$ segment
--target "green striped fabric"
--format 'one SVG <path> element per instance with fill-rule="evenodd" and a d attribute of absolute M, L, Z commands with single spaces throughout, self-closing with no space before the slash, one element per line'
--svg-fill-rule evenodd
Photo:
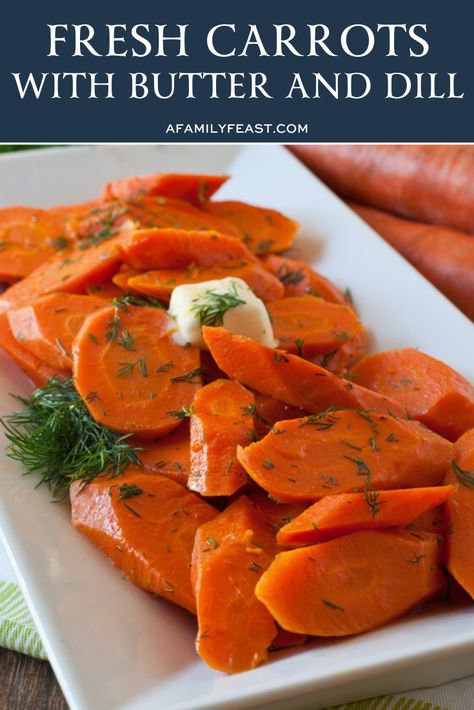
<path fill-rule="evenodd" d="M 46 655 L 39 636 L 18 585 L 0 580 L 0 646 L 23 653 L 36 658 L 45 659 Z"/>
<path fill-rule="evenodd" d="M 339 706 L 333 706 L 325 710 L 448 710 L 445 708 L 431 703 L 406 696 L 392 696 L 380 697 Z"/>

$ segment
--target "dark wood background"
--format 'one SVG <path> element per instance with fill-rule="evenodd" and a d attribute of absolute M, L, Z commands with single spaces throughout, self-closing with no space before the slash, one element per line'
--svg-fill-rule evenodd
<path fill-rule="evenodd" d="M 0 710 L 68 710 L 68 706 L 48 662 L 37 660 L 0 648 Z"/>

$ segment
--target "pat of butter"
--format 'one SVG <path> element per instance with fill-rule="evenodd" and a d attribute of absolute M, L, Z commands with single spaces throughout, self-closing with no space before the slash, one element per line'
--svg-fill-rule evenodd
<path fill-rule="evenodd" d="M 232 333 L 247 336 L 266 346 L 275 347 L 276 343 L 268 313 L 262 300 L 257 297 L 242 279 L 229 277 L 195 284 L 177 286 L 173 291 L 170 300 L 169 313 L 176 321 L 179 335 L 185 343 L 190 343 L 202 349 L 207 349 L 202 336 L 202 325 L 222 326 Z"/>

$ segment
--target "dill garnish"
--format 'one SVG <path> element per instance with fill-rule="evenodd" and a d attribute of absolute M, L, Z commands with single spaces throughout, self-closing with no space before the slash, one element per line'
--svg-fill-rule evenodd
<path fill-rule="evenodd" d="M 225 314 L 230 310 L 240 305 L 245 305 L 246 301 L 241 298 L 238 294 L 236 284 L 233 283 L 229 290 L 223 293 L 218 293 L 208 289 L 200 296 L 192 300 L 191 312 L 196 315 L 201 325 L 210 326 L 222 326 Z"/>
<path fill-rule="evenodd" d="M 452 463 L 452 467 L 455 474 L 457 480 L 464 486 L 468 488 L 474 488 L 474 472 L 466 469 L 462 469 L 453 458 Z"/>
<path fill-rule="evenodd" d="M 23 405 L 23 410 L 11 414 L 1 420 L 10 443 L 7 450 L 8 455 L 22 464 L 25 474 L 38 473 L 42 476 L 38 485 L 46 484 L 55 496 L 64 493 L 72 482 L 80 480 L 85 486 L 101 474 L 107 474 L 112 478 L 122 473 L 128 465 L 140 466 L 139 450 L 128 443 L 129 435 L 119 435 L 93 420 L 84 402 L 76 391 L 71 380 L 62 381 L 52 378 L 45 387 L 38 389 L 29 397 L 17 397 Z"/>
<path fill-rule="evenodd" d="M 288 357 L 282 353 L 277 351 L 274 351 L 273 356 L 273 358 L 275 365 L 279 365 L 283 362 L 288 364 L 289 360 Z"/>
<path fill-rule="evenodd" d="M 329 608 L 335 610 L 344 611 L 346 610 L 342 607 L 329 600 L 321 599 L 322 603 Z"/>
<path fill-rule="evenodd" d="M 193 409 L 193 408 L 192 404 L 189 408 L 189 409 L 184 406 L 179 410 L 169 411 L 166 413 L 170 416 L 175 419 L 183 419 L 187 418 L 191 416 Z"/>
<path fill-rule="evenodd" d="M 202 368 L 198 367 L 185 374 L 181 376 L 171 377 L 170 381 L 172 384 L 182 382 L 193 384 L 200 384 L 201 380 Z"/>
<path fill-rule="evenodd" d="M 149 296 L 142 296 L 139 298 L 131 294 L 126 294 L 125 296 L 113 299 L 113 305 L 125 312 L 128 312 L 128 306 L 146 307 L 152 307 L 164 310 L 164 305 L 156 298 Z"/>
<path fill-rule="evenodd" d="M 357 475 L 365 476 L 367 483 L 370 483 L 371 475 L 371 471 L 367 463 L 362 459 L 357 457 L 353 457 L 348 455 L 343 455 L 343 457 L 355 463 L 357 471 L 356 470 Z"/>
<path fill-rule="evenodd" d="M 118 495 L 118 500 L 123 500 L 135 497 L 143 494 L 143 490 L 135 484 L 122 484 L 118 486 L 119 497 Z"/>
<path fill-rule="evenodd" d="M 132 351 L 136 351 L 135 340 L 133 336 L 128 329 L 123 329 L 121 335 L 116 339 L 117 345 L 118 345 L 128 350 Z"/>
<path fill-rule="evenodd" d="M 296 346 L 297 350 L 297 355 L 300 357 L 302 357 L 302 353 L 304 342 L 304 340 L 300 338 L 297 338 L 294 342 Z"/>
<path fill-rule="evenodd" d="M 172 368 L 174 364 L 173 361 L 169 361 L 165 363 L 162 363 L 157 367 L 155 371 L 156 373 L 167 372 Z"/>
<path fill-rule="evenodd" d="M 386 501 L 379 501 L 380 491 L 364 490 L 364 500 L 367 504 L 370 510 L 372 518 L 375 518 L 380 511 L 381 510 L 380 505 Z"/>

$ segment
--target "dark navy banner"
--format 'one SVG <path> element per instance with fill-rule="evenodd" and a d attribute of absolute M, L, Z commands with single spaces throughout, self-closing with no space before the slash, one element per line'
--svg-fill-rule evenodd
<path fill-rule="evenodd" d="M 472 142 L 474 138 L 473 50 L 474 6 L 465 0 L 438 3 L 426 0 L 349 1 L 316 2 L 309 0 L 241 0 L 235 3 L 211 0 L 205 2 L 83 1 L 66 3 L 53 0 L 46 3 L 10 3 L 3 5 L 0 29 L 0 142 L 410 142 Z"/>

